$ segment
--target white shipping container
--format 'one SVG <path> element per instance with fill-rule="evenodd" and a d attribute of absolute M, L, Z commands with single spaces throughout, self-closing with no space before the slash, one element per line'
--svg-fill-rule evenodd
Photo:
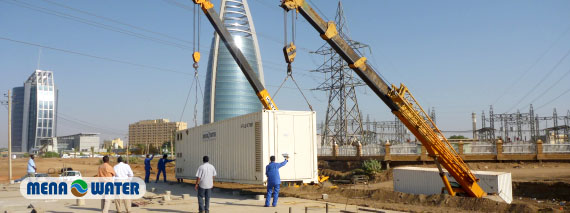
<path fill-rule="evenodd" d="M 217 174 L 215 181 L 255 184 L 266 184 L 265 167 L 270 161 L 270 156 L 276 156 L 276 162 L 284 161 L 283 153 L 289 155 L 289 162 L 279 170 L 282 181 L 291 181 L 307 183 L 317 182 L 318 178 L 316 132 L 316 113 L 309 111 L 289 111 L 280 110 L 276 111 L 265 111 L 253 113 L 184 130 L 178 131 L 176 135 L 176 178 L 195 179 L 196 170 L 202 163 L 202 156 L 209 155 L 210 163 L 216 168 Z"/>
<path fill-rule="evenodd" d="M 393 170 L 393 182 L 395 191 L 414 194 L 427 194 L 425 195 L 440 194 L 444 186 L 438 170 L 437 168 L 402 167 L 398 167 Z M 510 204 L 512 201 L 512 186 L 511 173 L 486 171 L 472 171 L 476 177 L 480 179 L 478 183 L 481 188 L 488 194 L 495 194 L 502 198 L 505 202 Z M 450 181 L 456 181 L 445 169 L 444 171 Z"/>

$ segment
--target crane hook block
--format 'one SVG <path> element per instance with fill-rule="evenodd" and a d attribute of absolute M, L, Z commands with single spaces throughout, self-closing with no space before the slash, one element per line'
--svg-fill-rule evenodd
<path fill-rule="evenodd" d="M 367 57 L 361 57 L 361 58 L 357 60 L 354 64 L 349 64 L 349 67 L 353 69 L 360 68 L 362 70 L 366 70 L 366 66 L 365 66 L 366 64 L 365 63 L 367 59 L 365 58 Z"/>
<path fill-rule="evenodd" d="M 335 23 L 333 21 L 329 21 L 327 25 L 327 28 L 324 34 L 321 34 L 321 38 L 325 40 L 329 40 L 335 36 L 338 35 L 338 31 L 337 31 Z"/>
<path fill-rule="evenodd" d="M 200 52 L 194 52 L 192 55 L 194 62 L 194 63 L 198 63 L 200 60 L 200 56 L 201 58 Z"/>
<path fill-rule="evenodd" d="M 194 3 L 200 5 L 200 6 L 203 10 L 207 10 L 213 7 L 214 5 L 208 0 L 193 0 Z"/>
<path fill-rule="evenodd" d="M 293 62 L 295 57 L 296 57 L 296 46 L 291 42 L 283 48 L 283 51 L 285 58 L 286 63 L 290 63 L 289 64 Z"/>

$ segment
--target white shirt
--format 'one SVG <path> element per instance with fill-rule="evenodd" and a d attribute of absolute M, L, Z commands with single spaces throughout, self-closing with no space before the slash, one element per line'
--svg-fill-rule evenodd
<path fill-rule="evenodd" d="M 213 177 L 217 175 L 216 171 L 213 165 L 212 165 L 207 162 L 203 164 L 198 168 L 196 175 L 197 178 L 200 178 L 199 187 L 203 189 L 209 189 L 213 188 Z"/>
<path fill-rule="evenodd" d="M 133 177 L 133 173 L 130 166 L 129 165 L 122 162 L 121 162 L 113 167 L 116 174 L 115 178 L 118 179 L 126 179 L 130 177 Z"/>
<path fill-rule="evenodd" d="M 33 168 L 35 167 L 35 163 L 33 159 L 30 158 L 28 162 L 27 171 L 29 173 L 33 173 L 31 172 L 35 173 L 37 171 Z"/>

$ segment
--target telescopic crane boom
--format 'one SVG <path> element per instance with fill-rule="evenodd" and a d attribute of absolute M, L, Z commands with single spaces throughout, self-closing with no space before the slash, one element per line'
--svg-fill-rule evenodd
<path fill-rule="evenodd" d="M 372 90 L 391 110 L 425 147 L 430 156 L 434 158 L 437 165 L 440 171 L 440 175 L 448 192 L 453 196 L 457 192 L 463 192 L 473 197 L 484 197 L 486 194 L 478 184 L 478 180 L 470 170 L 467 165 L 449 143 L 435 124 L 417 102 L 406 86 L 402 84 L 398 87 L 393 85 L 389 86 L 366 61 L 366 58 L 361 56 L 353 50 L 343 38 L 338 33 L 335 25 L 333 21 L 326 22 L 315 12 L 305 0 L 281 0 L 281 7 L 287 11 L 293 10 L 301 14 L 317 31 L 320 35 L 349 65 Z M 462 189 L 452 189 L 451 185 L 449 181 L 442 171 L 441 166 L 443 166 L 455 179 Z"/>
<path fill-rule="evenodd" d="M 255 73 L 253 69 L 240 49 L 236 46 L 233 38 L 227 29 L 223 24 L 219 17 L 219 14 L 215 11 L 214 6 L 209 0 L 193 0 L 195 4 L 198 4 L 214 28 L 217 33 L 228 49 L 234 59 L 242 71 L 248 81 L 254 90 L 259 99 L 266 110 L 278 110 L 277 106 L 276 106 L 268 92 Z"/>

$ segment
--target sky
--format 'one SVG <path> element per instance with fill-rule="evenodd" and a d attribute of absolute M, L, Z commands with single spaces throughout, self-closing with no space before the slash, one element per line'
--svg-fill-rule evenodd
<path fill-rule="evenodd" d="M 552 115 L 553 107 L 563 116 L 570 108 L 570 61 L 567 57 L 570 53 L 570 1 L 559 0 L 543 1 L 514 0 L 494 1 L 392 1 L 361 0 L 357 1 L 342 1 L 349 30 L 348 34 L 352 39 L 369 45 L 371 49 L 363 53 L 387 82 L 397 85 L 404 83 L 424 108 L 436 108 L 439 129 L 450 131 L 467 131 L 471 129 L 471 113 L 476 111 L 479 121 L 481 111 L 493 105 L 496 112 L 527 112 L 529 103 L 533 103 L 538 114 L 542 116 Z M 184 110 L 186 98 L 194 77 L 192 65 L 193 33 L 193 3 L 189 0 L 138 1 L 34 0 L 0 0 L 0 89 L 2 93 L 21 85 L 37 69 L 53 71 L 56 85 L 59 89 L 59 106 L 58 135 L 92 132 L 101 133 L 101 140 L 128 136 L 128 124 L 141 120 L 166 118 L 172 121 L 185 121 L 192 128 L 195 106 L 199 125 L 202 120 L 202 99 L 192 91 Z M 279 0 L 248 0 L 258 38 L 266 83 L 269 93 L 273 95 L 286 76 L 286 65 L 282 56 L 283 38 L 283 10 L 278 7 Z M 299 50 L 293 66 L 293 74 L 317 114 L 318 123 L 324 120 L 327 106 L 327 92 L 313 90 L 325 80 L 325 75 L 313 72 L 323 61 L 323 57 L 309 53 L 325 44 L 318 34 L 300 15 L 296 22 L 296 43 Z M 395 119 L 385 104 L 366 87 L 358 87 L 357 91 L 358 103 L 363 117 L 378 121 Z M 290 80 L 274 99 L 281 110 L 308 110 L 308 106 Z M 200 86 L 204 85 L 207 61 L 214 30 L 201 13 L 200 46 L 203 57 L 199 67 Z M 310 0 L 325 20 L 333 20 L 339 3 L 330 0 Z M 0 107 L 0 148 L 7 145 L 7 108 Z M 219 12 L 220 0 L 214 2 Z"/>

